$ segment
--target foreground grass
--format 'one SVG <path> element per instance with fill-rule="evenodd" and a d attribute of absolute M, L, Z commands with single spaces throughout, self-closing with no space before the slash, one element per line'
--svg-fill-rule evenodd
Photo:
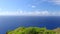
<path fill-rule="evenodd" d="M 59 33 L 57 32 L 59 32 L 60 32 L 60 31 L 56 32 L 58 31 L 57 30 L 57 29 L 52 30 L 48 30 L 45 28 L 33 27 L 20 27 L 16 29 L 11 31 L 9 31 L 5 34 L 55 34 L 60 34 L 60 33 Z"/>

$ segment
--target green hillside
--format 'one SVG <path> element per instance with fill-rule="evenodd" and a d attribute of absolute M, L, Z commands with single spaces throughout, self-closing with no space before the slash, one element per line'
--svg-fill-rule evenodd
<path fill-rule="evenodd" d="M 16 29 L 11 31 L 6 32 L 6 34 L 56 34 L 58 33 L 54 30 L 47 30 L 46 28 L 34 27 L 20 27 Z"/>

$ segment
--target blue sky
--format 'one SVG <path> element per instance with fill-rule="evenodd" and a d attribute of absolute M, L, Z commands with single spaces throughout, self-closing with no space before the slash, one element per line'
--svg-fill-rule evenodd
<path fill-rule="evenodd" d="M 5 15 L 5 14 L 7 15 L 7 14 L 11 14 L 12 13 L 12 14 L 15 14 L 16 13 L 17 14 L 17 10 L 19 12 L 19 11 L 28 11 L 26 13 L 30 12 L 31 14 L 34 13 L 38 14 L 38 12 L 37 13 L 35 11 L 39 11 L 40 15 L 42 13 L 43 15 L 47 13 L 47 14 L 56 14 L 56 12 L 58 12 L 57 14 L 59 13 L 60 16 L 60 0 L 0 0 L 0 15 L 2 15 L 2 14 Z M 49 13 L 49 12 L 53 12 L 53 13 Z M 22 14 L 25 12 L 22 12 Z M 4 12 L 3 14 L 2 12 Z M 7 12 L 7 11 L 9 11 Z M 13 13 L 13 12 L 15 12 Z M 31 12 L 33 12 L 31 13 Z M 31 11 L 31 12 L 30 11 Z M 6 13 L 5 12 L 6 12 Z M 7 13 L 7 14 L 6 14 Z"/>
<path fill-rule="evenodd" d="M 53 10 L 53 12 L 56 11 L 60 11 L 60 0 L 0 0 L 0 10 L 3 11 L 14 11 L 18 10 L 29 11 L 33 11 L 38 10 L 42 11 L 47 10 L 52 12 Z"/>

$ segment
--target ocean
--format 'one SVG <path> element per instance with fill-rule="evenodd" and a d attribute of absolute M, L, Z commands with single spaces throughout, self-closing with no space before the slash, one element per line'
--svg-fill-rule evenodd
<path fill-rule="evenodd" d="M 7 34 L 5 33 L 9 30 L 13 30 L 19 27 L 23 27 L 21 26 L 28 27 L 46 27 L 48 29 L 54 29 L 58 27 L 60 27 L 60 16 L 0 16 L 0 34 Z"/>

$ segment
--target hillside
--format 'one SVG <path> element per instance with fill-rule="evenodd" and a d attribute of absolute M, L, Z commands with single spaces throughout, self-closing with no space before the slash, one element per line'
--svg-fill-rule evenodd
<path fill-rule="evenodd" d="M 15 30 L 9 31 L 5 34 L 59 34 L 59 33 L 55 31 L 58 29 L 50 30 L 46 29 L 46 28 L 34 27 L 21 27 L 17 28 Z"/>

